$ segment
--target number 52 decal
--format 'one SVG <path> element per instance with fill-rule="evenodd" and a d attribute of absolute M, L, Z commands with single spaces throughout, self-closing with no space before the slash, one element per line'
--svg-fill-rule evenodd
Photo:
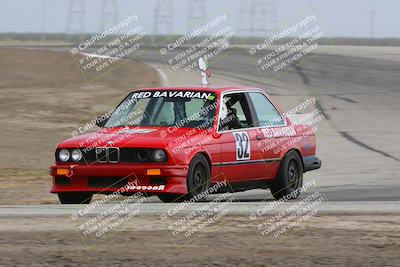
<path fill-rule="evenodd" d="M 235 138 L 236 142 L 236 160 L 246 160 L 250 159 L 250 140 L 249 136 L 247 132 L 234 132 L 233 134 Z"/>

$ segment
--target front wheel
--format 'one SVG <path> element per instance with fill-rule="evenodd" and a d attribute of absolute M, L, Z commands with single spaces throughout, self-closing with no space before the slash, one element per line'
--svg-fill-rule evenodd
<path fill-rule="evenodd" d="M 202 194 L 209 188 L 210 182 L 210 178 L 211 174 L 210 167 L 206 158 L 202 155 L 198 153 L 192 160 L 189 167 L 187 178 L 187 187 L 188 193 L 185 195 L 159 194 L 158 197 L 160 200 L 166 203 L 177 202 L 184 202 L 182 201 L 193 199 L 197 201 L 205 200 L 207 196 L 206 194 Z"/>
<path fill-rule="evenodd" d="M 193 199 L 197 201 L 205 200 L 207 198 L 207 194 L 204 194 L 210 186 L 210 180 L 211 172 L 210 167 L 206 158 L 202 155 L 198 153 L 192 160 L 190 164 L 189 169 L 187 180 L 187 186 L 188 192 L 186 196 L 187 199 Z"/>
<path fill-rule="evenodd" d="M 89 193 L 73 192 L 66 192 L 62 193 L 58 193 L 58 197 L 62 205 L 63 204 L 89 204 L 91 201 L 93 194 Z"/>
<path fill-rule="evenodd" d="M 299 155 L 295 151 L 291 151 L 285 155 L 281 163 L 277 179 L 273 182 L 270 188 L 271 192 L 275 199 L 280 199 L 285 196 L 289 199 L 296 199 L 300 193 L 298 189 L 302 188 L 303 178 L 303 167 L 301 159 Z"/>

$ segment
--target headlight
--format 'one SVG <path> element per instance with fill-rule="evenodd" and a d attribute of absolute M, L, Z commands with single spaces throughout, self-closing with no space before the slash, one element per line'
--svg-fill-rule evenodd
<path fill-rule="evenodd" d="M 144 162 L 148 160 L 149 156 L 148 150 L 139 150 L 137 154 L 137 157 L 140 162 Z"/>
<path fill-rule="evenodd" d="M 153 158 L 156 162 L 160 162 L 165 161 L 167 157 L 165 151 L 161 149 L 158 149 L 154 150 L 153 154 Z"/>
<path fill-rule="evenodd" d="M 66 149 L 61 149 L 59 152 L 58 156 L 59 160 L 63 162 L 67 162 L 69 160 L 70 156 L 70 152 Z"/>
<path fill-rule="evenodd" d="M 80 149 L 74 149 L 72 152 L 72 153 L 71 157 L 73 161 L 77 162 L 81 160 L 82 158 L 82 153 Z"/>

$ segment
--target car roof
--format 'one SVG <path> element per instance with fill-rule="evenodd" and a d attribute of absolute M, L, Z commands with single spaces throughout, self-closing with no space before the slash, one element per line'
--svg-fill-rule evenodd
<path fill-rule="evenodd" d="M 216 85 L 208 86 L 195 86 L 191 86 L 162 87 L 139 88 L 138 91 L 161 91 L 165 90 L 170 91 L 176 90 L 174 91 L 194 91 L 217 92 L 222 93 L 220 92 L 235 91 L 260 90 L 259 88 L 247 86 L 220 86 Z"/>

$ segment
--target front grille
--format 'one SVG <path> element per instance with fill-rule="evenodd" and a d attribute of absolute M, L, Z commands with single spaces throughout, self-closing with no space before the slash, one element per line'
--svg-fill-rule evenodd
<path fill-rule="evenodd" d="M 96 157 L 96 153 L 95 149 L 81 149 L 83 156 L 81 162 L 86 163 L 92 163 L 97 161 Z"/>
<path fill-rule="evenodd" d="M 120 188 L 124 186 L 128 183 L 128 178 L 126 177 L 88 177 L 88 186 L 91 187 L 106 188 L 104 187 L 110 188 L 108 187 L 115 188 Z"/>
<path fill-rule="evenodd" d="M 154 149 L 146 148 L 134 148 L 100 147 L 95 148 L 80 148 L 83 155 L 82 159 L 79 163 L 89 164 L 96 163 L 119 163 L 117 162 L 126 163 L 157 163 L 152 157 Z M 57 149 L 55 154 L 56 162 L 60 162 L 57 155 L 60 149 Z M 70 159 L 68 162 L 71 163 L 76 163 Z M 73 148 L 69 148 L 70 152 L 72 153 Z M 107 153 L 107 148 L 108 150 L 108 156 Z"/>
<path fill-rule="evenodd" d="M 107 148 L 103 147 L 97 147 L 95 150 L 96 161 L 99 162 L 107 162 Z"/>

